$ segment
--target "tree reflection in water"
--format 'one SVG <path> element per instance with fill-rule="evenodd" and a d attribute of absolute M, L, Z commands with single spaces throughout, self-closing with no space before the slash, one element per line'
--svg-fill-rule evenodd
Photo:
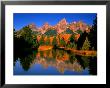
<path fill-rule="evenodd" d="M 74 54 L 69 51 L 66 51 L 57 49 L 53 50 L 55 49 L 51 50 L 45 51 L 39 51 L 27 50 L 24 52 L 22 52 L 18 54 L 16 52 L 14 60 L 14 67 L 16 63 L 16 60 L 17 62 L 19 57 L 20 63 L 21 65 L 24 70 L 27 71 L 34 65 L 37 64 L 41 64 L 46 70 L 49 67 L 53 67 L 57 69 L 57 71 L 58 71 L 63 74 L 65 74 L 63 73 L 67 70 L 78 72 L 82 72 L 84 69 L 88 68 L 89 70 L 89 74 L 91 74 L 96 75 L 97 73 L 97 58 L 95 57 L 79 56 Z"/>

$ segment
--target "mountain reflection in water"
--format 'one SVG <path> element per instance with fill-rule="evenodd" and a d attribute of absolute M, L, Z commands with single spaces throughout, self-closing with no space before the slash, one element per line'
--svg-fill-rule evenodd
<path fill-rule="evenodd" d="M 27 52 L 20 54 L 22 55 L 15 54 L 14 63 L 14 75 L 96 75 L 97 73 L 97 57 L 80 56 L 74 54 L 69 51 L 60 50 L 56 49 L 57 50 L 52 49 L 54 50 L 42 51 L 32 51 L 32 53 L 25 53 Z"/>

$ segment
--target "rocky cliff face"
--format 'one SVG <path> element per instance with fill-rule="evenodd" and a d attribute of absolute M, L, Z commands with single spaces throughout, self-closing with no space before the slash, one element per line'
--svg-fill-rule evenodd
<path fill-rule="evenodd" d="M 63 19 L 57 24 L 55 28 L 57 31 L 57 33 L 61 33 L 65 31 L 67 27 L 67 22 L 65 18 Z"/>
<path fill-rule="evenodd" d="M 32 23 L 28 25 L 31 30 L 33 31 L 37 31 L 37 29 L 38 29 L 34 23 Z"/>
<path fill-rule="evenodd" d="M 68 29 L 72 30 L 74 32 L 78 30 L 86 31 L 89 32 L 90 28 L 90 26 L 89 26 L 85 23 L 81 21 L 77 22 L 67 23 L 66 19 L 64 17 L 62 20 L 58 22 L 59 23 L 54 26 L 49 25 L 47 22 L 43 24 L 45 25 L 41 26 L 43 27 L 37 28 L 35 24 L 31 23 L 33 24 L 29 24 L 29 28 L 30 27 L 32 31 L 36 31 L 42 33 L 40 34 L 44 34 L 46 31 L 51 30 L 56 30 L 59 35 L 61 33 Z"/>
<path fill-rule="evenodd" d="M 44 34 L 50 27 L 50 25 L 46 22 L 47 23 L 43 23 L 45 24 L 40 28 L 39 29 L 42 34 Z"/>

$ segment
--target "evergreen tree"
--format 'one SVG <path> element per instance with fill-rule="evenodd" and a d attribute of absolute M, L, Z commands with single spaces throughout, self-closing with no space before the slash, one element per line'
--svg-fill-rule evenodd
<path fill-rule="evenodd" d="M 56 37 L 54 37 L 52 43 L 53 46 L 56 46 L 57 45 L 57 41 Z"/>
<path fill-rule="evenodd" d="M 76 49 L 77 49 L 77 44 L 73 43 L 73 48 Z"/>
<path fill-rule="evenodd" d="M 60 45 L 64 47 L 65 45 L 66 47 L 66 41 L 65 43 L 64 39 L 61 38 L 60 41 Z"/>
<path fill-rule="evenodd" d="M 85 40 L 88 35 L 88 32 L 87 34 L 85 30 L 83 34 L 82 32 L 82 35 L 81 35 L 76 43 L 77 43 L 77 48 L 79 51 L 82 47 Z"/>
<path fill-rule="evenodd" d="M 19 46 L 23 46 L 30 48 L 34 47 L 35 48 L 39 47 L 38 46 L 38 42 L 36 40 L 36 34 L 33 33 L 31 29 L 27 26 L 23 27 L 21 30 L 17 31 L 14 31 L 14 33 L 15 41 L 19 43 Z M 20 44 L 21 42 L 21 45 Z"/>
<path fill-rule="evenodd" d="M 45 43 L 46 45 L 50 45 L 50 41 L 49 37 L 48 37 Z"/>
<path fill-rule="evenodd" d="M 90 41 L 89 43 L 87 36 L 86 39 L 82 47 L 82 50 L 89 50 L 90 46 Z"/>
<path fill-rule="evenodd" d="M 23 38 L 30 43 L 32 43 L 32 31 L 28 26 L 24 26 L 26 27 L 23 27 L 22 32 L 20 33 Z"/>
<path fill-rule="evenodd" d="M 96 17 L 93 22 L 93 25 L 91 29 L 90 30 L 90 34 L 89 32 L 88 39 L 90 40 L 91 46 L 91 50 L 93 46 L 95 51 L 96 49 L 97 51 L 97 17 Z"/>
<path fill-rule="evenodd" d="M 44 37 L 42 35 L 41 38 L 39 42 L 39 45 L 43 45 L 44 43 Z"/>
<path fill-rule="evenodd" d="M 69 39 L 72 44 L 74 41 L 74 39 L 75 37 L 73 33 Z"/>
<path fill-rule="evenodd" d="M 33 36 L 32 41 L 33 47 L 34 47 L 38 48 L 39 44 L 38 46 L 38 42 L 36 38 L 38 36 L 34 35 Z"/>
<path fill-rule="evenodd" d="M 80 29 L 76 31 L 78 34 L 82 34 L 83 33 L 82 30 L 80 30 Z"/>

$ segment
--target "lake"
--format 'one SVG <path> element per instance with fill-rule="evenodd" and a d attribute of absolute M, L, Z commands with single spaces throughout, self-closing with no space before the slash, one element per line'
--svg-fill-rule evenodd
<path fill-rule="evenodd" d="M 70 51 L 68 51 L 57 49 L 51 49 L 53 50 L 41 51 L 37 51 L 33 50 L 35 51 L 24 52 L 20 54 L 15 54 L 14 61 L 14 68 L 13 66 L 14 71 L 13 74 L 16 75 L 97 75 L 97 57 L 95 56 L 82 56 L 76 55 Z"/>

